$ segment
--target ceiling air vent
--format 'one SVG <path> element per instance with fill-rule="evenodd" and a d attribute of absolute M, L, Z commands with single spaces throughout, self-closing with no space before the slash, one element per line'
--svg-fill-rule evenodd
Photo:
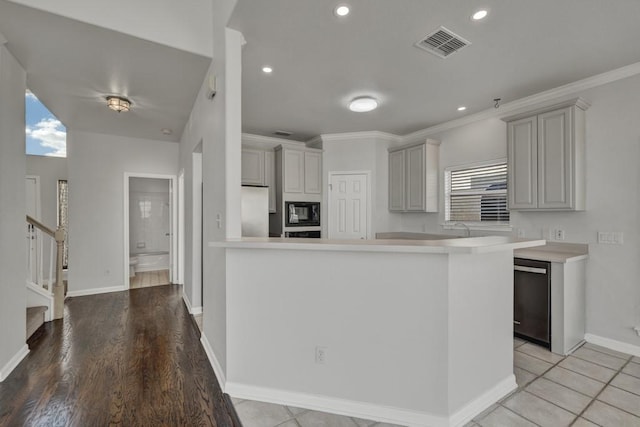
<path fill-rule="evenodd" d="M 445 58 L 454 53 L 471 44 L 470 42 L 457 35 L 444 27 L 441 27 L 423 38 L 415 44 L 415 46 L 440 57 L 441 58 Z"/>
<path fill-rule="evenodd" d="M 288 137 L 292 135 L 293 133 L 288 131 L 278 130 L 274 132 L 274 136 L 275 135 L 283 137 Z"/>

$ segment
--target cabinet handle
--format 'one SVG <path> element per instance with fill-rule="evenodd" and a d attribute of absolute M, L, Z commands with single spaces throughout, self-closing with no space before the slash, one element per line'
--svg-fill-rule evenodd
<path fill-rule="evenodd" d="M 519 321 L 514 320 L 514 324 L 519 325 L 522 323 Z"/>
<path fill-rule="evenodd" d="M 547 274 L 547 269 L 543 268 L 538 268 L 530 267 L 515 265 L 514 267 L 514 271 L 518 271 L 531 273 L 540 274 Z"/>

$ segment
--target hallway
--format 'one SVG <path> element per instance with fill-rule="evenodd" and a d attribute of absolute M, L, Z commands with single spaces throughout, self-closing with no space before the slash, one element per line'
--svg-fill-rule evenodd
<path fill-rule="evenodd" d="M 57 426 L 117 425 L 130 426 L 169 426 L 192 425 L 230 427 L 234 426 L 225 404 L 225 400 L 199 340 L 197 329 L 185 308 L 181 296 L 181 286 L 169 285 L 98 295 L 66 299 L 64 319 L 45 324 L 29 341 L 31 352 L 0 386 L 0 426 L 42 425 Z"/>

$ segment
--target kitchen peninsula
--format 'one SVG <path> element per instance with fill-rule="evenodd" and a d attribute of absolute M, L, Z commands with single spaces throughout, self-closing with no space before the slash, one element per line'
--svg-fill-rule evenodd
<path fill-rule="evenodd" d="M 251 238 L 208 243 L 210 247 L 226 248 L 227 345 L 226 392 L 235 397 L 278 403 L 412 426 L 460 426 L 517 387 L 513 373 L 513 250 L 544 245 L 544 240 L 526 240 L 493 236 L 440 240 L 369 240 L 281 239 Z"/>

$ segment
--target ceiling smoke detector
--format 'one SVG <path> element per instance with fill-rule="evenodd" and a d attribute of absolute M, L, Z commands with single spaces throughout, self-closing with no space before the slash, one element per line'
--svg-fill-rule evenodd
<path fill-rule="evenodd" d="M 440 27 L 440 28 L 424 37 L 414 45 L 419 48 L 435 55 L 441 58 L 445 58 L 471 44 L 470 42 L 461 37 L 444 27 Z"/>

